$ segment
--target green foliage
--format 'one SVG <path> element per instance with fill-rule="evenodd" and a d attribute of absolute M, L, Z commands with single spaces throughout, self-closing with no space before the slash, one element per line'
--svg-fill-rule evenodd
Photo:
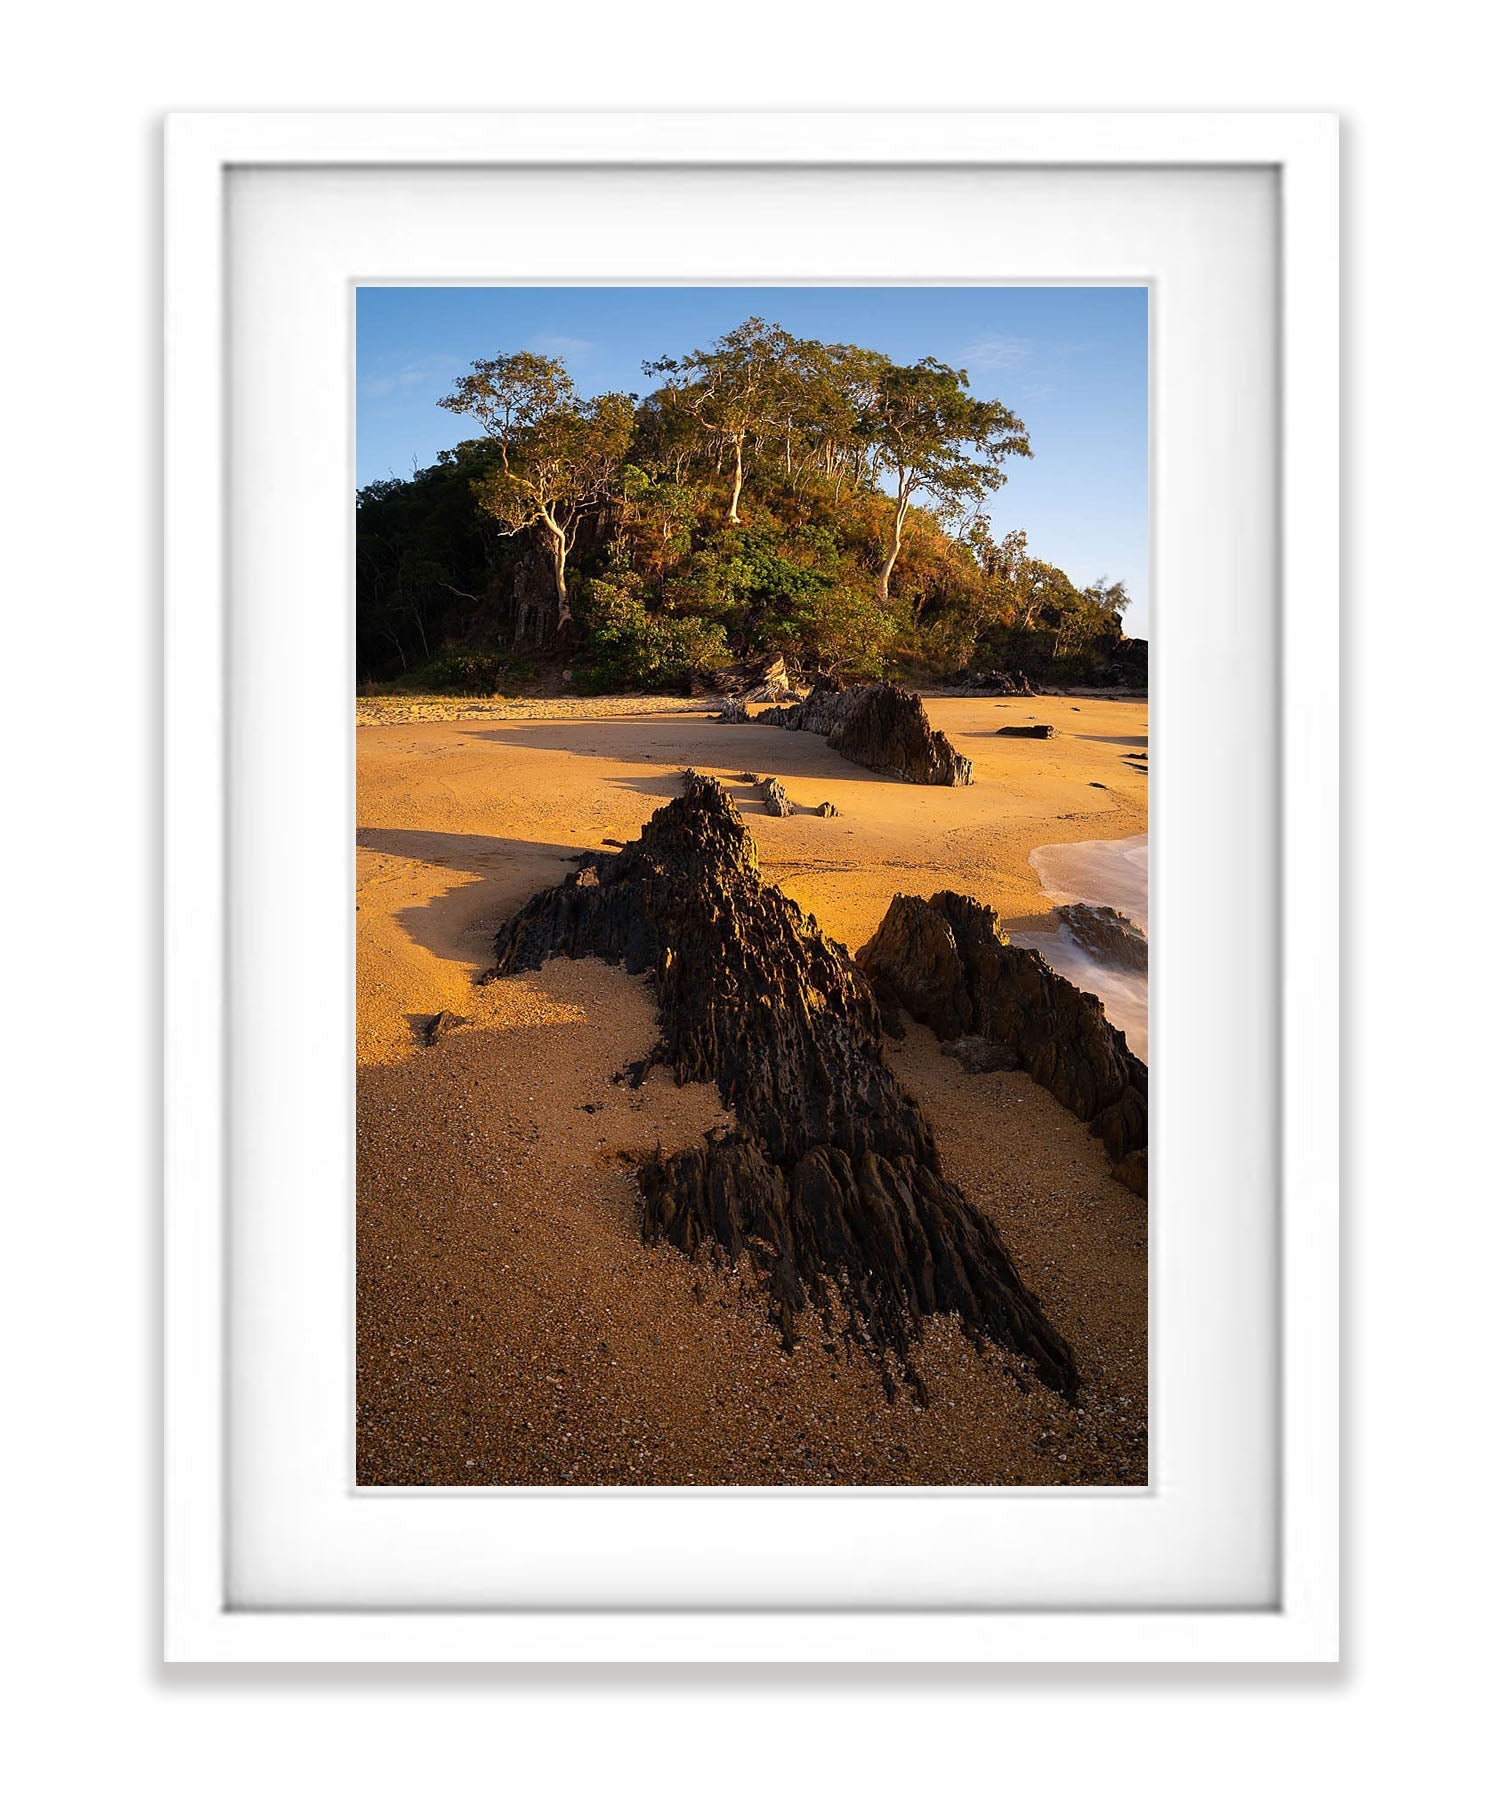
<path fill-rule="evenodd" d="M 667 588 L 677 610 L 692 610 L 715 622 L 742 653 L 771 648 L 798 649 L 802 624 L 837 583 L 839 547 L 828 534 L 805 530 L 788 535 L 769 521 L 751 527 L 717 533 L 689 559 Z"/>
<path fill-rule="evenodd" d="M 820 597 L 819 602 L 795 617 L 795 635 L 788 641 L 802 663 L 821 670 L 865 678 L 879 677 L 887 672 L 892 651 L 900 635 L 900 622 L 894 610 L 873 589 L 839 582 Z"/>
<path fill-rule="evenodd" d="M 1125 594 L 1119 584 L 1077 589 L 1063 572 L 1032 556 L 1022 531 L 994 540 L 984 508 L 1012 457 L 1031 455 L 1024 424 L 999 402 L 974 396 L 965 373 L 927 358 L 905 367 L 862 347 L 801 341 L 755 318 L 708 347 L 647 366 L 664 384 L 648 395 L 581 397 L 562 362 L 523 351 L 476 363 L 442 404 L 477 421 L 485 435 L 443 453 L 434 467 L 362 489 L 357 501 L 357 651 L 360 677 L 469 693 L 526 680 L 520 658 L 554 682 L 565 660 L 578 690 L 683 689 L 697 672 L 772 651 L 809 670 L 940 679 L 970 668 L 1005 667 L 1047 682 L 1144 679 L 1144 656 L 1120 634 Z"/>
<path fill-rule="evenodd" d="M 719 666 L 731 659 L 721 627 L 699 616 L 653 612 L 630 586 L 598 577 L 585 586 L 580 610 L 587 633 L 588 656 L 575 675 L 575 686 L 583 693 L 632 689 L 669 691 L 685 687 L 694 671 Z"/>
<path fill-rule="evenodd" d="M 454 651 L 442 654 L 410 672 L 398 685 L 413 691 L 467 697 L 492 695 L 497 691 L 503 666 L 501 658 L 496 654 L 472 651 Z"/>

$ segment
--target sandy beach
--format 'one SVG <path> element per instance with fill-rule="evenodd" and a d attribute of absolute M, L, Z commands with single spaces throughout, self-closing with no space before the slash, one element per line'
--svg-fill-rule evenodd
<path fill-rule="evenodd" d="M 594 961 L 549 963 L 538 973 L 475 987 L 499 924 L 531 894 L 560 880 L 578 852 L 632 839 L 691 767 L 720 778 L 740 802 L 765 874 L 853 952 L 874 933 L 893 894 L 958 889 L 993 907 L 1008 930 L 1046 935 L 1053 915 L 1029 856 L 1040 845 L 1137 836 L 1147 830 L 1145 701 L 1069 697 L 928 699 L 929 717 L 976 766 L 972 788 L 925 788 L 882 779 L 845 761 L 814 735 L 715 722 L 704 701 L 361 702 L 358 753 L 358 1474 L 363 1483 L 1138 1483 L 1146 1479 L 1146 1204 L 1112 1179 L 1102 1145 L 1024 1073 L 966 1074 L 922 1027 L 888 1050 L 893 1068 L 933 1121 L 946 1172 L 998 1224 L 1027 1282 L 1076 1351 L 1084 1390 L 1075 1408 L 1035 1381 L 1019 1359 L 974 1347 L 940 1323 L 919 1352 L 932 1405 L 886 1399 L 873 1368 L 809 1326 L 794 1353 L 783 1352 L 759 1297 L 735 1276 L 640 1243 L 632 1157 L 686 1146 L 724 1117 L 713 1088 L 679 1087 L 659 1068 L 636 1090 L 611 1078 L 648 1052 L 657 1033 L 648 983 Z M 778 776 L 798 811 L 769 818 L 745 776 Z M 443 1009 L 466 1020 L 427 1049 L 420 1028 Z M 997 725 L 1052 724 L 1053 739 L 997 738 Z"/>

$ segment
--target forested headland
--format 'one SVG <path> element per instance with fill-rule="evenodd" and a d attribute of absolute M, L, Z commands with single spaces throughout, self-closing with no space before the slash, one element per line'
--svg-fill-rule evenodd
<path fill-rule="evenodd" d="M 941 684 L 995 671 L 1048 686 L 1145 687 L 1146 643 L 1123 636 L 1124 585 L 1102 581 L 1084 589 L 1032 552 L 1023 529 L 994 538 L 985 508 L 1013 460 L 1033 454 L 1024 422 L 1000 401 L 976 397 L 964 372 L 928 358 L 907 366 L 862 347 L 796 339 L 773 324 L 752 318 L 710 345 L 643 365 L 651 391 L 581 396 L 563 361 L 521 350 L 476 363 L 440 403 L 474 431 L 409 478 L 378 481 L 358 490 L 356 513 L 356 670 L 361 687 L 487 695 L 561 681 L 577 692 L 688 692 L 723 668 L 778 655 L 800 674 Z"/>

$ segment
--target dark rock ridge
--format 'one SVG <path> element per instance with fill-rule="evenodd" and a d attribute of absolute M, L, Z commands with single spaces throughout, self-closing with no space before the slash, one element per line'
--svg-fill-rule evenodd
<path fill-rule="evenodd" d="M 926 1317 L 952 1313 L 971 1340 L 997 1343 L 1030 1359 L 1045 1382 L 1071 1398 L 1078 1387 L 1073 1355 L 1022 1281 L 996 1228 L 943 1175 L 929 1122 L 885 1062 L 880 1013 L 870 987 L 845 950 L 759 874 L 755 848 L 731 799 L 715 781 L 689 773 L 684 794 L 656 812 L 637 841 L 615 856 L 599 856 L 528 902 L 497 935 L 494 977 L 538 968 L 553 956 L 596 957 L 653 976 L 661 1036 L 650 1059 L 673 1069 L 679 1082 L 713 1081 L 738 1127 L 669 1157 L 658 1152 L 639 1171 L 644 1237 L 751 1267 L 766 1283 L 771 1315 L 790 1349 L 798 1315 L 812 1307 L 830 1333 L 840 1333 L 872 1355 L 890 1395 L 899 1376 L 926 1398 L 912 1359 Z"/>
<path fill-rule="evenodd" d="M 1012 725 L 1002 726 L 997 729 L 996 735 L 1015 738 L 1050 739 L 1054 736 L 1054 727 L 1049 724 L 1037 724 L 1033 725 Z"/>
<path fill-rule="evenodd" d="M 880 773 L 923 785 L 969 785 L 972 780 L 972 762 L 955 751 L 946 736 L 932 727 L 920 697 L 912 690 L 882 682 L 843 690 L 827 686 L 816 687 L 802 702 L 760 713 L 759 722 L 826 735 L 830 746 L 849 760 Z"/>
<path fill-rule="evenodd" d="M 1148 969 L 1148 940 L 1132 920 L 1109 906 L 1076 903 L 1060 906 L 1057 910 L 1059 917 L 1077 944 L 1102 964 L 1130 972 L 1146 973 Z"/>
<path fill-rule="evenodd" d="M 966 1067 L 980 1066 L 971 1039 L 982 1039 L 1048 1090 L 1102 1137 L 1117 1178 L 1143 1197 L 1146 1191 L 1147 1067 L 1129 1050 L 1123 1034 L 1106 1020 L 1101 1002 L 1054 972 L 1037 951 L 1010 945 L 997 928 L 994 912 L 966 896 L 943 890 L 930 899 L 896 895 L 874 937 L 858 953 L 856 961 L 874 986 L 888 1029 L 901 1032 L 900 1009 L 957 1048 Z"/>

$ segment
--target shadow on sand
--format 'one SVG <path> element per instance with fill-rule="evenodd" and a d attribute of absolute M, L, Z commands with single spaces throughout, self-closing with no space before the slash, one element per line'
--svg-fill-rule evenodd
<path fill-rule="evenodd" d="M 689 766 L 718 777 L 738 800 L 750 790 L 738 775 L 749 770 L 787 780 L 880 782 L 886 779 L 844 759 L 819 734 L 786 731 L 769 724 L 724 724 L 696 715 L 673 715 L 669 734 L 662 720 L 641 719 L 541 722 L 469 733 L 477 741 L 582 756 L 600 756 L 625 764 L 659 762 L 662 774 L 614 775 L 602 779 L 610 785 L 671 797 L 679 791 L 681 770 Z"/>
<path fill-rule="evenodd" d="M 424 902 L 399 909 L 394 915 L 413 942 L 440 958 L 486 967 L 490 960 L 490 943 L 503 921 L 532 894 L 557 882 L 583 852 L 578 846 L 452 833 L 364 827 L 356 831 L 356 845 L 363 850 L 451 871 L 463 879 Z"/>

